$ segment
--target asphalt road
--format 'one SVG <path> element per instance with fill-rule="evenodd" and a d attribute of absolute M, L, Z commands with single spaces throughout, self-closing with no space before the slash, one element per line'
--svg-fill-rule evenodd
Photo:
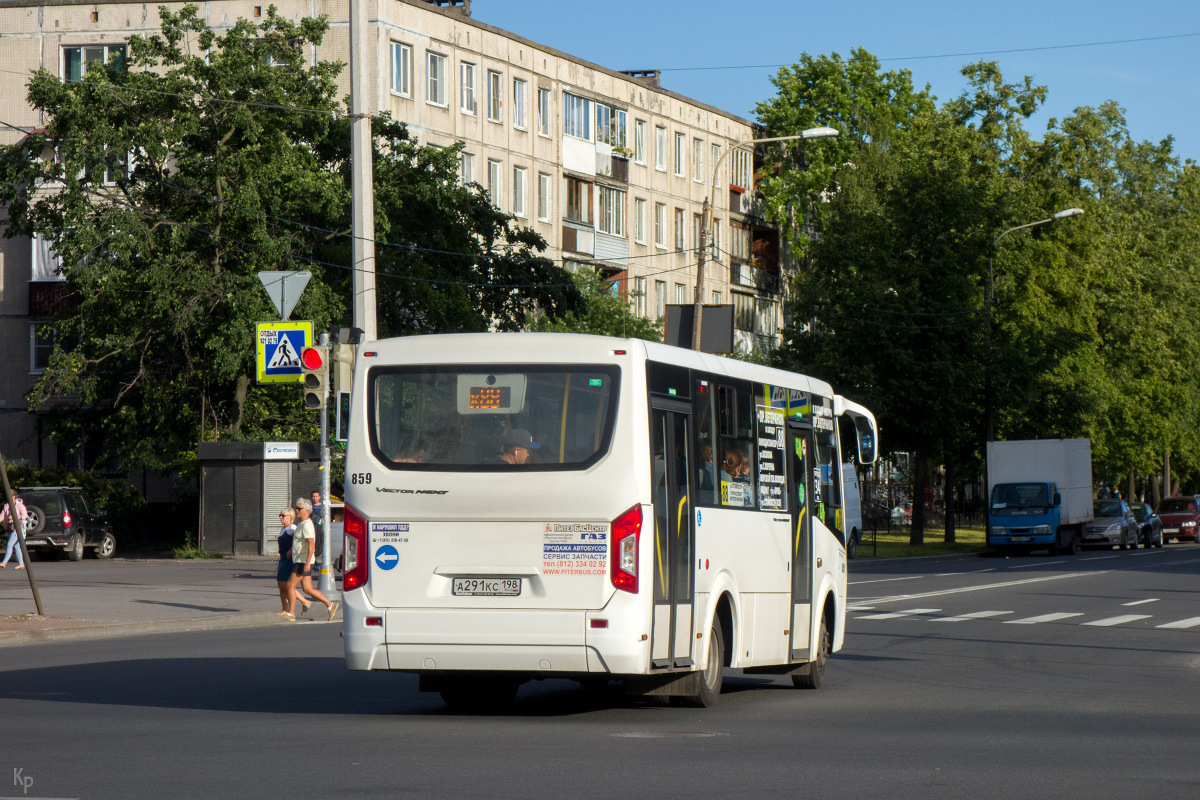
<path fill-rule="evenodd" d="M 614 689 L 586 690 L 564 680 L 527 684 L 510 713 L 488 716 L 454 715 L 433 695 L 419 694 L 413 676 L 345 671 L 337 625 L 279 626 L 25 645 L 0 649 L 0 797 L 54 798 L 487 797 L 604 797 L 633 794 L 650 797 L 994 798 L 1195 798 L 1200 783 L 1200 546 L 1174 544 L 1163 550 L 1085 554 L 1079 557 L 977 558 L 896 562 L 853 561 L 847 647 L 831 660 L 824 687 L 814 693 L 795 690 L 784 680 L 728 672 L 722 704 L 711 710 L 678 709 L 626 698 Z"/>

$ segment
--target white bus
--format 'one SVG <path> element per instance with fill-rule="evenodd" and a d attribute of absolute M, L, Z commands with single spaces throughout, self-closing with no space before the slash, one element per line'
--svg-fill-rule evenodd
<path fill-rule="evenodd" d="M 843 643 L 847 581 L 838 418 L 850 419 L 860 462 L 873 463 L 878 445 L 874 418 L 868 410 L 835 395 L 828 384 L 806 376 L 645 341 L 567 334 L 493 333 L 405 337 L 360 345 L 356 364 L 345 482 L 344 643 L 349 669 L 418 672 L 423 691 L 438 691 L 451 706 L 511 702 L 521 682 L 533 679 L 621 680 L 629 693 L 670 696 L 687 705 L 710 706 L 720 696 L 723 667 L 790 676 L 797 687 L 818 687 L 827 657 Z"/>

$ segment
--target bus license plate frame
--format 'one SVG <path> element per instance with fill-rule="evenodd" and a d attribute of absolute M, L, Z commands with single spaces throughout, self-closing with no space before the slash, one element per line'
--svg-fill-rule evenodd
<path fill-rule="evenodd" d="M 452 581 L 452 595 L 462 597 L 516 597 L 521 595 L 523 590 L 523 578 L 503 577 L 454 577 Z"/>

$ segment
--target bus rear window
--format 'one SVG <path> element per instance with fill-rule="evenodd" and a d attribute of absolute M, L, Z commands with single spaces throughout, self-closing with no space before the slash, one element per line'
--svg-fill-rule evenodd
<path fill-rule="evenodd" d="M 615 415 L 620 373 L 616 366 L 459 366 L 374 367 L 368 380 L 370 449 L 381 464 L 397 469 L 460 471 L 523 469 L 539 470 L 584 469 L 608 452 Z M 513 454 L 514 447 L 521 447 L 525 452 Z"/>

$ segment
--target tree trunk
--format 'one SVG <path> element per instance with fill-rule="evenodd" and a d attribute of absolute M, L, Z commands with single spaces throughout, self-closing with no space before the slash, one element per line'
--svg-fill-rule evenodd
<path fill-rule="evenodd" d="M 910 533 L 910 545 L 924 545 L 925 509 L 925 491 L 927 484 L 927 455 L 923 449 L 918 449 L 915 454 L 915 463 L 911 472 L 912 498 L 912 513 Z"/>
<path fill-rule="evenodd" d="M 948 452 L 944 454 L 945 474 L 944 506 L 945 516 L 945 543 L 952 543 L 956 541 L 955 513 L 957 506 L 957 475 L 954 462 Z"/>
<path fill-rule="evenodd" d="M 1132 467 L 1129 472 L 1128 481 L 1128 491 L 1126 495 L 1126 500 L 1130 503 L 1135 501 L 1136 488 L 1135 477 L 1135 471 Z"/>
<path fill-rule="evenodd" d="M 235 435 L 239 433 L 241 424 L 244 406 L 247 399 L 250 380 L 248 376 L 244 374 L 238 376 L 234 397 L 235 406 L 235 410 L 230 430 Z"/>

